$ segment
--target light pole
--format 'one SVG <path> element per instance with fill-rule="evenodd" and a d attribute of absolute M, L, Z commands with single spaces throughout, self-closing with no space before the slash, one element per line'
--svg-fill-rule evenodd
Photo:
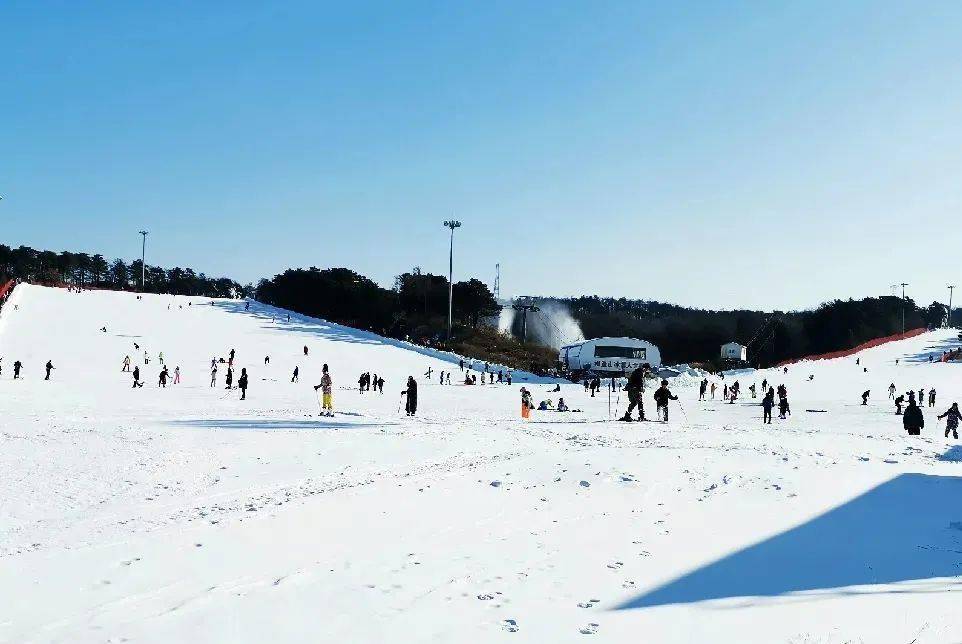
<path fill-rule="evenodd" d="M 949 285 L 946 287 L 950 290 L 950 295 L 948 307 L 948 314 L 946 324 L 947 329 L 952 327 L 951 321 L 952 307 L 953 292 L 956 285 Z"/>
<path fill-rule="evenodd" d="M 142 245 L 142 270 L 141 291 L 143 292 L 145 288 L 145 254 L 146 238 L 149 232 L 144 230 L 138 232 L 143 236 Z"/>
<path fill-rule="evenodd" d="M 902 303 L 901 308 L 902 326 L 901 324 L 903 336 L 905 332 L 905 287 L 909 284 L 905 283 L 901 283 L 902 291 Z"/>
<path fill-rule="evenodd" d="M 447 338 L 449 343 L 451 341 L 453 320 L 453 238 L 455 229 L 461 227 L 461 222 L 456 220 L 444 221 L 444 226 L 450 228 L 449 270 L 449 295 L 448 328 Z"/>

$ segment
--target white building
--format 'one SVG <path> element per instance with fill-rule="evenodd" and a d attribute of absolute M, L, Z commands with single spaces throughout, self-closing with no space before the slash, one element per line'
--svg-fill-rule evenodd
<path fill-rule="evenodd" d="M 613 338 L 607 337 L 588 340 L 562 347 L 559 352 L 559 360 L 564 370 L 571 374 L 580 374 L 590 371 L 602 376 L 624 375 L 645 364 L 655 368 L 662 366 L 659 348 L 648 341 L 632 338 Z"/>
<path fill-rule="evenodd" d="M 747 347 L 735 342 L 729 342 L 721 346 L 720 355 L 722 359 L 745 361 L 747 360 Z"/>

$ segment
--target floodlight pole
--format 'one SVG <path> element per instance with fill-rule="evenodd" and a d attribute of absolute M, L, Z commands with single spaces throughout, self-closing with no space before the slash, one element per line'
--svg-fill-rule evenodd
<path fill-rule="evenodd" d="M 948 285 L 947 287 L 949 290 L 950 294 L 948 308 L 948 314 L 946 322 L 946 328 L 952 328 L 951 321 L 952 308 L 953 292 L 956 285 Z"/>
<path fill-rule="evenodd" d="M 146 238 L 149 232 L 144 230 L 139 231 L 143 238 L 142 243 L 142 270 L 141 291 L 143 292 L 145 289 L 145 254 Z"/>
<path fill-rule="evenodd" d="M 453 244 L 454 230 L 461 226 L 461 222 L 456 220 L 444 221 L 444 226 L 450 228 L 449 269 L 449 293 L 448 322 L 447 341 L 451 342 L 453 321 Z"/>
<path fill-rule="evenodd" d="M 902 303 L 901 310 L 902 316 L 901 314 L 902 320 L 902 333 L 904 336 L 905 330 L 905 287 L 909 284 L 905 283 L 901 283 L 902 291 Z"/>

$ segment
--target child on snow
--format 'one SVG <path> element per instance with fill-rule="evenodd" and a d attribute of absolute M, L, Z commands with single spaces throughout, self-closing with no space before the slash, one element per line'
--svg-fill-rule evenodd
<path fill-rule="evenodd" d="M 944 413 L 938 416 L 938 419 L 946 418 L 947 420 L 945 432 L 945 436 L 947 439 L 951 430 L 954 439 L 958 439 L 958 430 L 960 419 L 962 419 L 962 415 L 959 410 L 958 403 L 953 403 L 951 407 Z"/>

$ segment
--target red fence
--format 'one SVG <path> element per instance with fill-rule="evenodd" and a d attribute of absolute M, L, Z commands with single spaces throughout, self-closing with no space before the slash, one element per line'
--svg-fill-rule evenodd
<path fill-rule="evenodd" d="M 9 294 L 15 284 L 15 281 L 11 279 L 5 283 L 0 286 L 0 302 L 4 301 Z"/>
<path fill-rule="evenodd" d="M 805 360 L 824 360 L 850 356 L 860 351 L 882 345 L 893 341 L 915 337 L 927 331 L 927 328 L 919 328 L 904 332 L 878 338 L 868 341 L 850 349 L 842 350 L 820 354 L 811 355 L 796 359 L 780 362 L 777 366 L 781 366 Z"/>

